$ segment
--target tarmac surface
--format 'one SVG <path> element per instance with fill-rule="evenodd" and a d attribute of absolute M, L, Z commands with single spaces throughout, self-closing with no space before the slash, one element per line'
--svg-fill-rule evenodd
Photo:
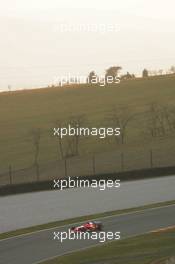
<path fill-rule="evenodd" d="M 66 254 L 75 251 L 84 249 L 96 245 L 103 244 L 105 243 L 101 243 L 97 240 L 88 239 L 84 240 L 69 240 L 67 239 L 61 243 L 59 239 L 54 239 L 54 232 L 68 232 L 70 227 L 68 224 L 67 226 L 51 229 L 40 231 L 33 233 L 3 240 L 0 240 L 0 264 L 32 264 L 60 255 Z M 103 223 L 105 232 L 121 232 L 121 239 L 138 235 L 162 228 L 164 228 L 175 225 L 175 205 L 172 205 L 159 208 L 149 209 L 138 212 L 130 213 L 111 217 L 107 217 L 100 219 Z"/>

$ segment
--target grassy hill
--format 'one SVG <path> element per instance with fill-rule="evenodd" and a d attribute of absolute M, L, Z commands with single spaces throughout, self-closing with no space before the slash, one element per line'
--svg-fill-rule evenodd
<path fill-rule="evenodd" d="M 45 163 L 51 160 L 55 160 L 58 158 L 57 141 L 52 135 L 56 120 L 66 121 L 73 115 L 75 116 L 84 115 L 85 119 L 84 127 L 92 127 L 90 126 L 101 127 L 109 125 L 110 116 L 115 106 L 118 115 L 120 110 L 125 119 L 130 116 L 134 116 L 128 124 L 126 131 L 125 144 L 117 144 L 113 138 L 107 139 L 99 139 L 95 137 L 82 138 L 80 142 L 80 155 L 85 155 L 91 153 L 102 152 L 116 150 L 134 149 L 139 147 L 144 148 L 163 146 L 175 146 L 175 138 L 173 133 L 169 133 L 166 137 L 153 138 L 147 134 L 147 121 L 150 115 L 149 113 L 150 105 L 155 104 L 167 107 L 173 109 L 175 101 L 175 76 L 165 76 L 163 77 L 153 77 L 146 79 L 124 81 L 117 85 L 112 85 L 105 87 L 84 85 L 58 88 L 51 88 L 4 93 L 0 93 L 0 172 L 6 171 L 10 163 L 16 169 L 32 165 L 34 157 L 33 144 L 31 131 L 36 128 L 40 128 L 42 132 L 41 137 L 41 147 L 39 157 L 40 163 Z"/>

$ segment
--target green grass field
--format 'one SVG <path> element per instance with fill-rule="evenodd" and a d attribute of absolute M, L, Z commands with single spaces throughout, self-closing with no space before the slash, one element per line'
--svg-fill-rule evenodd
<path fill-rule="evenodd" d="M 61 257 L 48 261 L 42 263 L 44 264 L 98 264 L 158 264 L 168 263 L 164 261 L 170 257 L 173 257 L 175 253 L 174 249 L 175 239 L 175 229 L 164 232 L 147 234 L 145 235 L 127 239 L 119 241 L 112 242 L 108 244 L 78 252 L 73 253 L 66 256 Z"/>
<path fill-rule="evenodd" d="M 91 153 L 130 149 L 132 150 L 138 147 L 145 148 L 170 146 L 175 146 L 174 134 L 164 139 L 154 139 L 145 136 L 147 126 L 145 112 L 147 112 L 150 104 L 155 103 L 166 106 L 173 107 L 175 99 L 175 76 L 168 77 L 156 77 L 152 78 L 128 81 L 124 81 L 119 84 L 105 87 L 95 86 L 81 85 L 77 87 L 52 88 L 5 93 L 0 94 L 0 173 L 7 170 L 10 163 L 15 170 L 32 165 L 34 155 L 31 131 L 36 128 L 40 128 L 42 132 L 41 141 L 41 146 L 39 158 L 39 163 L 46 163 L 50 161 L 58 159 L 57 147 L 56 146 L 57 141 L 52 135 L 52 130 L 55 125 L 56 120 L 66 120 L 71 116 L 85 115 L 86 122 L 84 126 L 89 126 L 102 127 L 107 125 L 109 114 L 114 106 L 136 116 L 128 126 L 126 136 L 126 142 L 123 146 L 116 144 L 114 139 L 99 139 L 95 137 L 90 137 L 87 139 L 81 139 L 80 146 L 80 154 L 83 156 Z"/>

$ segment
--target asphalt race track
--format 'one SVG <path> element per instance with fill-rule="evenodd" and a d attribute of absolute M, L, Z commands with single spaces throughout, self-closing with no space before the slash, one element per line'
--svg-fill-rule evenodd
<path fill-rule="evenodd" d="M 78 250 L 98 244 L 105 244 L 94 240 L 66 240 L 62 243 L 58 240 L 54 240 L 53 232 L 64 231 L 68 231 L 70 225 L 62 227 L 51 229 L 17 237 L 15 238 L 11 238 L 0 241 L 0 264 L 29 264 L 36 263 L 40 261 L 48 259 L 58 255 L 62 255 L 72 251 Z M 157 229 L 171 226 L 175 225 L 175 205 L 170 206 L 162 207 L 161 208 L 149 209 L 143 211 L 104 218 L 100 219 L 104 225 L 104 231 L 121 232 L 121 239 L 141 234 L 152 231 Z"/>

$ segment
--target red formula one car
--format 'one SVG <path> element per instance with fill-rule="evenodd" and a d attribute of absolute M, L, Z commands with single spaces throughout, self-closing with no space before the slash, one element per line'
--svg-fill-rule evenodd
<path fill-rule="evenodd" d="M 80 226 L 77 226 L 71 227 L 71 231 L 74 232 L 86 232 L 101 231 L 102 229 L 102 223 L 98 221 L 91 221 L 87 222 Z"/>

